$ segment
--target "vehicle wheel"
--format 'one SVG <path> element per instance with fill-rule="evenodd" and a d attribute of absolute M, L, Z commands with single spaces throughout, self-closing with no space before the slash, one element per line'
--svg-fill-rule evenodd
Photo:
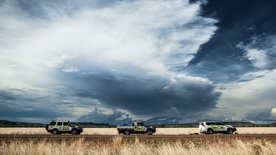
<path fill-rule="evenodd" d="M 55 128 L 52 132 L 53 135 L 55 135 L 59 134 L 57 130 Z"/>
<path fill-rule="evenodd" d="M 72 133 L 73 135 L 77 135 L 78 133 L 78 131 L 74 129 L 73 128 Z"/>
<path fill-rule="evenodd" d="M 211 129 L 208 129 L 207 132 L 207 134 L 213 134 L 215 132 Z"/>
<path fill-rule="evenodd" d="M 153 134 L 152 130 L 148 130 L 147 133 L 148 135 L 152 135 Z"/>
<path fill-rule="evenodd" d="M 227 132 L 229 134 L 233 134 L 233 130 L 232 129 L 228 129 Z"/>
<path fill-rule="evenodd" d="M 124 131 L 125 136 L 126 135 L 130 135 L 130 132 L 128 131 Z"/>
<path fill-rule="evenodd" d="M 48 129 L 49 125 L 46 125 L 45 127 L 48 132 Z"/>

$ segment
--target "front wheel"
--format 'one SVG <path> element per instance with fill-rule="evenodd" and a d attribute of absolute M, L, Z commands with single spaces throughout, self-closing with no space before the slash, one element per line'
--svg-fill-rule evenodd
<path fill-rule="evenodd" d="M 125 136 L 126 135 L 130 135 L 130 132 L 128 131 L 124 131 Z"/>
<path fill-rule="evenodd" d="M 72 133 L 73 135 L 77 135 L 78 133 L 78 131 L 74 129 L 73 128 Z"/>
<path fill-rule="evenodd" d="M 229 134 L 233 134 L 233 130 L 232 129 L 228 129 L 227 132 Z"/>
<path fill-rule="evenodd" d="M 52 133 L 53 135 L 57 135 L 58 133 L 58 131 L 57 130 L 53 130 Z"/>

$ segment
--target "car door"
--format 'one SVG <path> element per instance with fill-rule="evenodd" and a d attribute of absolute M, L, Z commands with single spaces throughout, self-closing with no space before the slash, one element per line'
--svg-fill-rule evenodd
<path fill-rule="evenodd" d="M 49 126 L 48 129 L 48 130 L 52 130 L 56 125 L 57 122 L 52 121 Z"/>
<path fill-rule="evenodd" d="M 218 129 L 218 124 L 216 123 L 212 123 L 212 128 L 214 132 L 216 132 L 220 129 Z"/>
<path fill-rule="evenodd" d="M 70 126 L 68 122 L 63 122 L 62 129 L 62 131 L 70 131 Z"/>
<path fill-rule="evenodd" d="M 144 132 L 145 128 L 144 130 L 144 126 L 143 123 L 137 123 L 135 127 L 135 131 L 138 132 Z"/>
<path fill-rule="evenodd" d="M 221 132 L 226 131 L 227 130 L 225 125 L 222 123 L 218 123 L 218 131 Z"/>
<path fill-rule="evenodd" d="M 62 122 L 59 122 L 58 121 L 57 126 L 58 131 L 62 131 Z"/>
<path fill-rule="evenodd" d="M 136 131 L 138 132 L 142 132 L 143 130 L 142 125 L 141 127 L 141 123 L 137 123 Z"/>

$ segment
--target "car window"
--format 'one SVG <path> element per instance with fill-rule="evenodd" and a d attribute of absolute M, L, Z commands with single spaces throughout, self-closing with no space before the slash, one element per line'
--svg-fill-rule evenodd
<path fill-rule="evenodd" d="M 58 122 L 57 125 L 62 125 L 62 122 Z"/>
<path fill-rule="evenodd" d="M 51 122 L 50 125 L 55 125 L 57 123 L 55 122 Z"/>
<path fill-rule="evenodd" d="M 63 125 L 68 125 L 68 122 L 63 122 Z"/>
<path fill-rule="evenodd" d="M 143 123 L 137 123 L 137 126 L 143 126 Z"/>
<path fill-rule="evenodd" d="M 67 123 L 71 126 L 79 126 L 79 124 L 70 122 L 71 123 Z"/>

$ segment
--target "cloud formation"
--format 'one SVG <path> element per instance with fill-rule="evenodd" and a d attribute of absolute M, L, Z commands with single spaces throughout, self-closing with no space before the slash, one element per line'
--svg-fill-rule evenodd
<path fill-rule="evenodd" d="M 165 123 L 190 122 L 206 120 L 228 120 L 267 121 L 275 119 L 275 100 L 274 93 L 276 60 L 275 45 L 276 38 L 275 1 L 270 0 L 266 2 L 249 0 L 241 1 L 199 0 L 173 0 L 169 1 L 141 0 L 137 1 L 125 0 L 117 0 L 105 1 L 101 0 L 57 1 L 27 0 L 0 1 L 0 93 L 1 119 L 46 122 L 53 119 L 115 123 L 127 122 L 133 119 L 142 119 L 152 123 Z"/>
<path fill-rule="evenodd" d="M 245 57 L 249 60 L 250 60 L 253 66 L 259 69 L 275 69 L 276 65 L 275 63 L 276 61 L 276 45 L 275 40 L 276 42 L 276 36 L 274 35 L 265 35 L 263 34 L 259 36 L 255 36 L 249 39 L 252 41 L 246 44 L 242 42 L 241 42 L 236 46 L 239 48 L 245 51 Z"/>
<path fill-rule="evenodd" d="M 258 123 L 265 123 L 270 122 L 274 120 L 273 109 L 275 109 L 275 105 L 276 105 L 274 92 L 276 91 L 275 85 L 276 83 L 276 69 L 270 71 L 252 74 L 243 79 L 247 79 L 235 82 L 236 83 L 221 84 L 225 89 L 221 90 L 222 95 L 218 101 L 217 108 L 218 109 L 214 109 L 214 113 L 223 117 L 227 120 L 247 120 L 254 121 Z"/>
<path fill-rule="evenodd" d="M 201 45 L 207 42 L 218 28 L 214 25 L 218 20 L 200 16 L 202 2 L 191 3 L 187 0 L 159 1 L 114 1 L 110 3 L 99 1 L 92 2 L 83 0 L 76 2 L 67 1 L 63 2 L 33 1 L 1 1 L 0 23 L 1 27 L 0 54 L 1 63 L 0 68 L 2 75 L 0 79 L 1 90 L 8 92 L 12 89 L 26 90 L 27 97 L 32 98 L 37 93 L 41 98 L 21 103 L 22 108 L 30 103 L 31 111 L 37 112 L 46 107 L 53 106 L 65 108 L 65 113 L 75 118 L 90 114 L 88 112 L 102 113 L 92 110 L 96 107 L 111 110 L 114 114 L 118 110 L 122 110 L 128 113 L 133 117 L 171 116 L 177 112 L 179 117 L 183 117 L 182 113 L 188 114 L 199 110 L 215 108 L 216 102 L 220 94 L 214 91 L 212 82 L 204 78 L 189 75 L 185 72 L 178 72 L 176 68 L 186 67 Z M 61 119 L 63 114 L 59 112 L 60 108 L 55 110 L 46 108 L 49 112 L 49 117 L 54 110 L 54 116 Z M 32 108 L 37 102 L 41 103 L 38 109 Z M 18 104 L 22 98 L 17 96 Z M 14 114 L 17 118 L 24 115 Z M 38 90 L 35 93 L 28 90 Z"/>
<path fill-rule="evenodd" d="M 136 116 L 142 115 L 147 116 L 156 116 L 177 117 L 183 119 L 187 116 L 198 111 L 207 111 L 213 108 L 216 108 L 216 101 L 220 95 L 220 93 L 214 91 L 214 86 L 210 82 L 199 79 L 195 79 L 194 77 L 189 77 L 181 76 L 170 79 L 154 77 L 149 77 L 146 79 L 138 79 L 134 77 L 124 78 L 123 79 L 115 77 L 109 76 L 108 77 L 91 75 L 93 76 L 87 76 L 86 81 L 87 88 L 76 92 L 79 97 L 97 98 L 104 106 L 116 109 L 116 108 L 125 110 Z"/>

